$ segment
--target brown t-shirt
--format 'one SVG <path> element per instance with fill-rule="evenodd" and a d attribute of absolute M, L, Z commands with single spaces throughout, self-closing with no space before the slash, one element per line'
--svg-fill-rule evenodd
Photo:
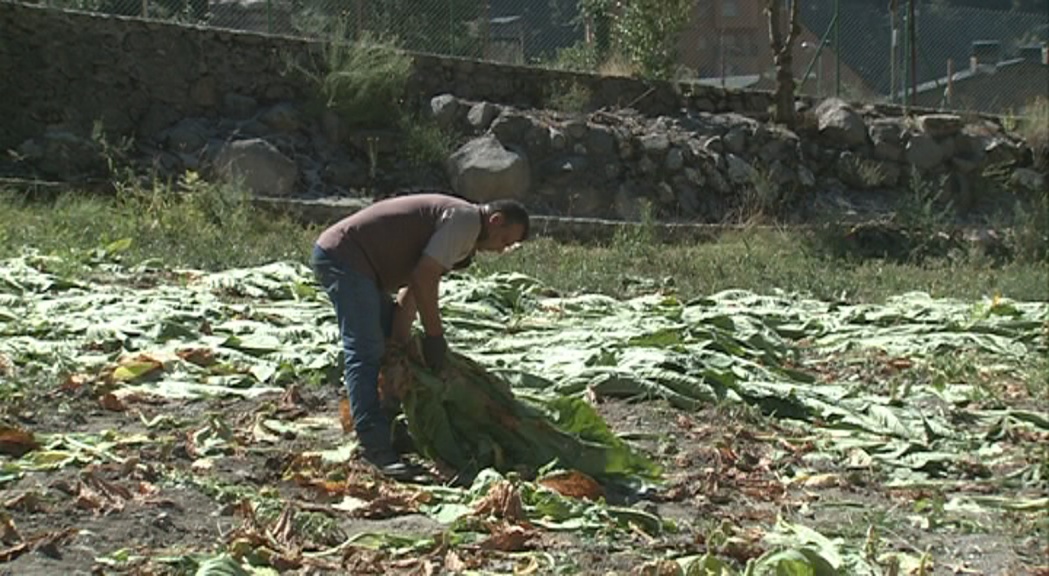
<path fill-rule="evenodd" d="M 320 234 L 317 244 L 339 262 L 352 267 L 376 281 L 381 290 L 392 292 L 408 284 L 412 271 L 424 253 L 434 258 L 448 270 L 471 256 L 482 227 L 480 207 L 466 200 L 442 194 L 424 193 L 383 199 L 336 222 Z"/>

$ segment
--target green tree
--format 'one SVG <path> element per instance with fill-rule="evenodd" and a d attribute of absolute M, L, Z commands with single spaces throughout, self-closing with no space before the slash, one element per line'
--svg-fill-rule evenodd
<path fill-rule="evenodd" d="M 682 32 L 690 19 L 693 5 L 692 0 L 624 0 L 617 3 L 614 13 L 612 29 L 615 49 L 637 66 L 645 76 L 666 79 L 673 77 L 677 65 L 679 40 Z"/>

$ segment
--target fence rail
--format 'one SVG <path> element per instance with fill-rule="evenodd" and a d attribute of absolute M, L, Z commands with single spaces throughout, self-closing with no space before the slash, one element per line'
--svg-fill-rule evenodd
<path fill-rule="evenodd" d="M 543 67 L 592 71 L 604 74 L 646 74 L 648 63 L 635 44 L 647 42 L 676 79 L 731 88 L 773 90 L 775 74 L 768 42 L 768 23 L 763 0 L 630 0 L 624 12 L 595 17 L 594 6 L 614 4 L 603 0 L 38 0 L 45 6 L 307 38 L 387 38 L 412 51 Z M 859 102 L 912 104 L 921 107 L 1023 116 L 1038 96 L 1045 97 L 1049 80 L 1049 15 L 955 7 L 937 3 L 909 4 L 907 0 L 874 3 L 863 0 L 799 0 L 800 34 L 793 50 L 793 65 L 799 92 L 820 96 L 837 95 Z"/>

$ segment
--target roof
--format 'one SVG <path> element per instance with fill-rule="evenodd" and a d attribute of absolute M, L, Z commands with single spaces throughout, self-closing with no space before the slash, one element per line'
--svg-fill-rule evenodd
<path fill-rule="evenodd" d="M 923 3 L 916 7 L 917 41 L 917 78 L 919 85 L 946 76 L 948 58 L 953 60 L 955 69 L 967 68 L 974 41 L 995 40 L 1001 42 L 1003 55 L 1010 55 L 1020 43 L 1029 43 L 1034 39 L 1049 40 L 1049 24 L 1045 15 L 1007 11 L 998 11 Z M 860 75 L 874 91 L 884 94 L 890 93 L 891 67 L 890 63 L 891 25 L 887 2 L 872 4 L 870 0 L 840 0 L 840 33 L 842 47 L 838 54 L 843 63 Z M 803 24 L 819 37 L 827 31 L 833 19 L 835 0 L 801 0 L 799 15 Z M 905 1 L 901 1 L 899 24 L 902 30 Z M 834 41 L 833 31 L 827 41 Z"/>

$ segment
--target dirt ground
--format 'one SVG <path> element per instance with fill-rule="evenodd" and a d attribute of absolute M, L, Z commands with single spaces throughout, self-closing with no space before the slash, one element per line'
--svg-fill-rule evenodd
<path fill-rule="evenodd" d="M 677 530 L 654 535 L 638 529 L 600 539 L 567 531 L 533 529 L 528 542 L 510 546 L 450 545 L 439 537 L 446 526 L 417 511 L 410 488 L 380 481 L 356 461 L 323 467 L 306 457 L 307 452 L 335 448 L 353 438 L 339 427 L 339 399 L 334 390 L 313 388 L 280 397 L 167 402 L 126 400 L 108 406 L 73 386 L 5 407 L 5 421 L 40 434 L 62 433 L 65 438 L 96 438 L 74 459 L 52 469 L 27 472 L 4 488 L 0 501 L 3 525 L 0 575 L 190 574 L 188 558 L 213 553 L 241 540 L 276 539 L 274 546 L 309 551 L 336 549 L 338 554 L 302 564 L 291 563 L 280 573 L 426 574 L 453 573 L 467 568 L 502 573 L 650 574 L 641 568 L 652 557 L 701 553 L 716 546 L 719 556 L 743 563 L 765 551 L 760 537 L 780 518 L 806 524 L 828 538 L 864 542 L 872 555 L 897 550 L 929 558 L 923 574 L 1047 575 L 1047 545 L 1031 514 L 963 515 L 915 507 L 931 495 L 883 488 L 876 480 L 829 460 L 819 462 L 824 473 L 794 485 L 783 481 L 813 448 L 803 431 L 788 429 L 745 408 L 708 409 L 688 414 L 655 402 L 602 401 L 597 407 L 615 431 L 626 436 L 666 466 L 668 482 L 647 499 L 628 504 L 675 522 Z M 338 546 L 361 532 L 433 538 L 431 544 L 403 550 Z M 301 425 L 296 429 L 258 431 L 258 423 L 268 418 Z M 247 512 L 244 501 L 264 499 L 276 505 L 263 520 L 261 511 Z M 366 503 L 355 507 L 334 506 L 349 494 Z M 38 448 L 42 461 L 71 445 L 68 439 L 61 449 Z M 207 439 L 224 438 L 229 448 Z"/>

